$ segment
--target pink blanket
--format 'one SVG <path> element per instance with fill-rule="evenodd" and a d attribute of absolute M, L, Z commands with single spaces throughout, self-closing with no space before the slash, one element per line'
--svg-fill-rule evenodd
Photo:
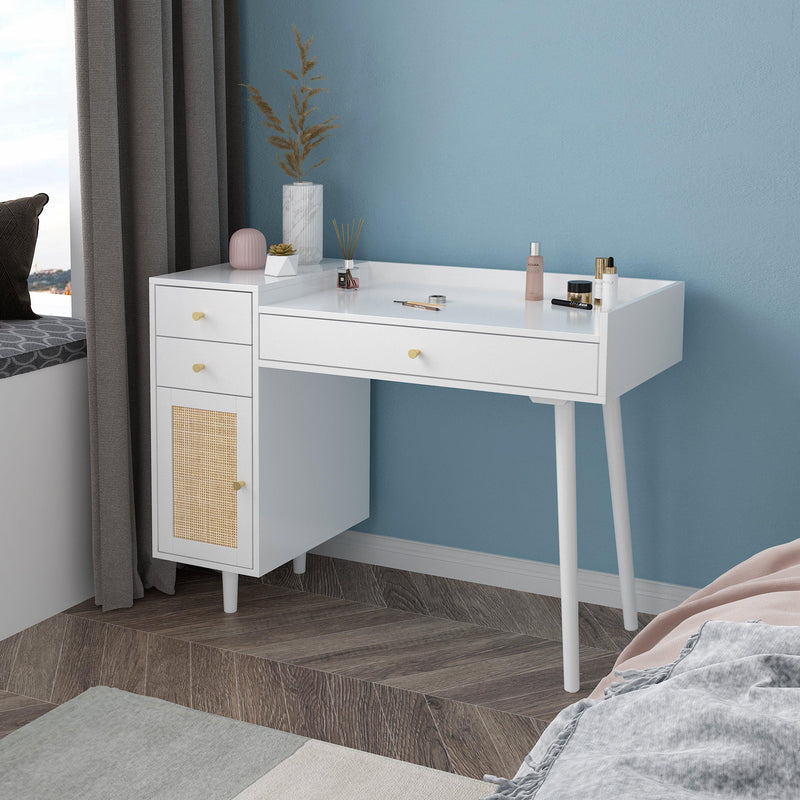
<path fill-rule="evenodd" d="M 640 669 L 670 663 L 676 659 L 687 640 L 707 620 L 724 620 L 738 622 L 757 620 L 780 626 L 800 625 L 800 538 L 791 542 L 765 550 L 736 566 L 674 608 L 657 616 L 621 653 L 612 672 L 601 681 L 590 696 L 594 698 L 602 697 L 604 689 L 613 682 L 622 680 L 614 675 L 615 670 Z"/>

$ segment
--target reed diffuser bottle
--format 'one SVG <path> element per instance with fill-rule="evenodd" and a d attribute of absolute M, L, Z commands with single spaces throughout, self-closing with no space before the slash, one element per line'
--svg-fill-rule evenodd
<path fill-rule="evenodd" d="M 343 256 L 343 263 L 337 273 L 337 288 L 346 291 L 358 290 L 360 286 L 360 271 L 353 258 L 354 254 L 364 223 L 364 219 L 360 218 L 358 225 L 354 219 L 352 225 L 338 225 L 334 218 L 333 223 Z"/>
<path fill-rule="evenodd" d="M 527 260 L 526 277 L 526 290 L 525 297 L 526 301 L 539 301 L 543 300 L 543 260 L 540 254 L 540 246 L 538 242 L 532 242 L 529 256 Z"/>

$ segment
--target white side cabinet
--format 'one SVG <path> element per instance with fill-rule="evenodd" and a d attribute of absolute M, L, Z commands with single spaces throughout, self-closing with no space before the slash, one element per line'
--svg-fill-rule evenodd
<path fill-rule="evenodd" d="M 153 500 L 153 557 L 212 568 L 222 572 L 225 611 L 236 611 L 237 575 L 259 576 L 292 559 L 300 572 L 307 551 L 369 516 L 369 380 L 293 373 L 259 368 L 255 345 L 259 303 L 272 292 L 305 291 L 321 276 L 309 275 L 279 282 L 260 273 L 240 272 L 221 265 L 151 279 L 151 384 Z"/>

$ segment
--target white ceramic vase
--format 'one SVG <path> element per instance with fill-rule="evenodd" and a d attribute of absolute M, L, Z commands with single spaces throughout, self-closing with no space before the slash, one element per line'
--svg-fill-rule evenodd
<path fill-rule="evenodd" d="M 323 185 L 310 182 L 295 183 L 283 185 L 283 242 L 292 244 L 297 251 L 299 264 L 319 264 L 322 258 L 323 238 Z"/>

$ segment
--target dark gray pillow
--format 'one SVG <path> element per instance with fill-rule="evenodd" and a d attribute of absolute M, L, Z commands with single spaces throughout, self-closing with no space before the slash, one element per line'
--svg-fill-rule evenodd
<path fill-rule="evenodd" d="M 32 310 L 27 281 L 31 268 L 38 235 L 40 213 L 49 199 L 48 194 L 40 193 L 32 197 L 0 202 L 0 319 L 36 319 L 41 318 Z"/>

